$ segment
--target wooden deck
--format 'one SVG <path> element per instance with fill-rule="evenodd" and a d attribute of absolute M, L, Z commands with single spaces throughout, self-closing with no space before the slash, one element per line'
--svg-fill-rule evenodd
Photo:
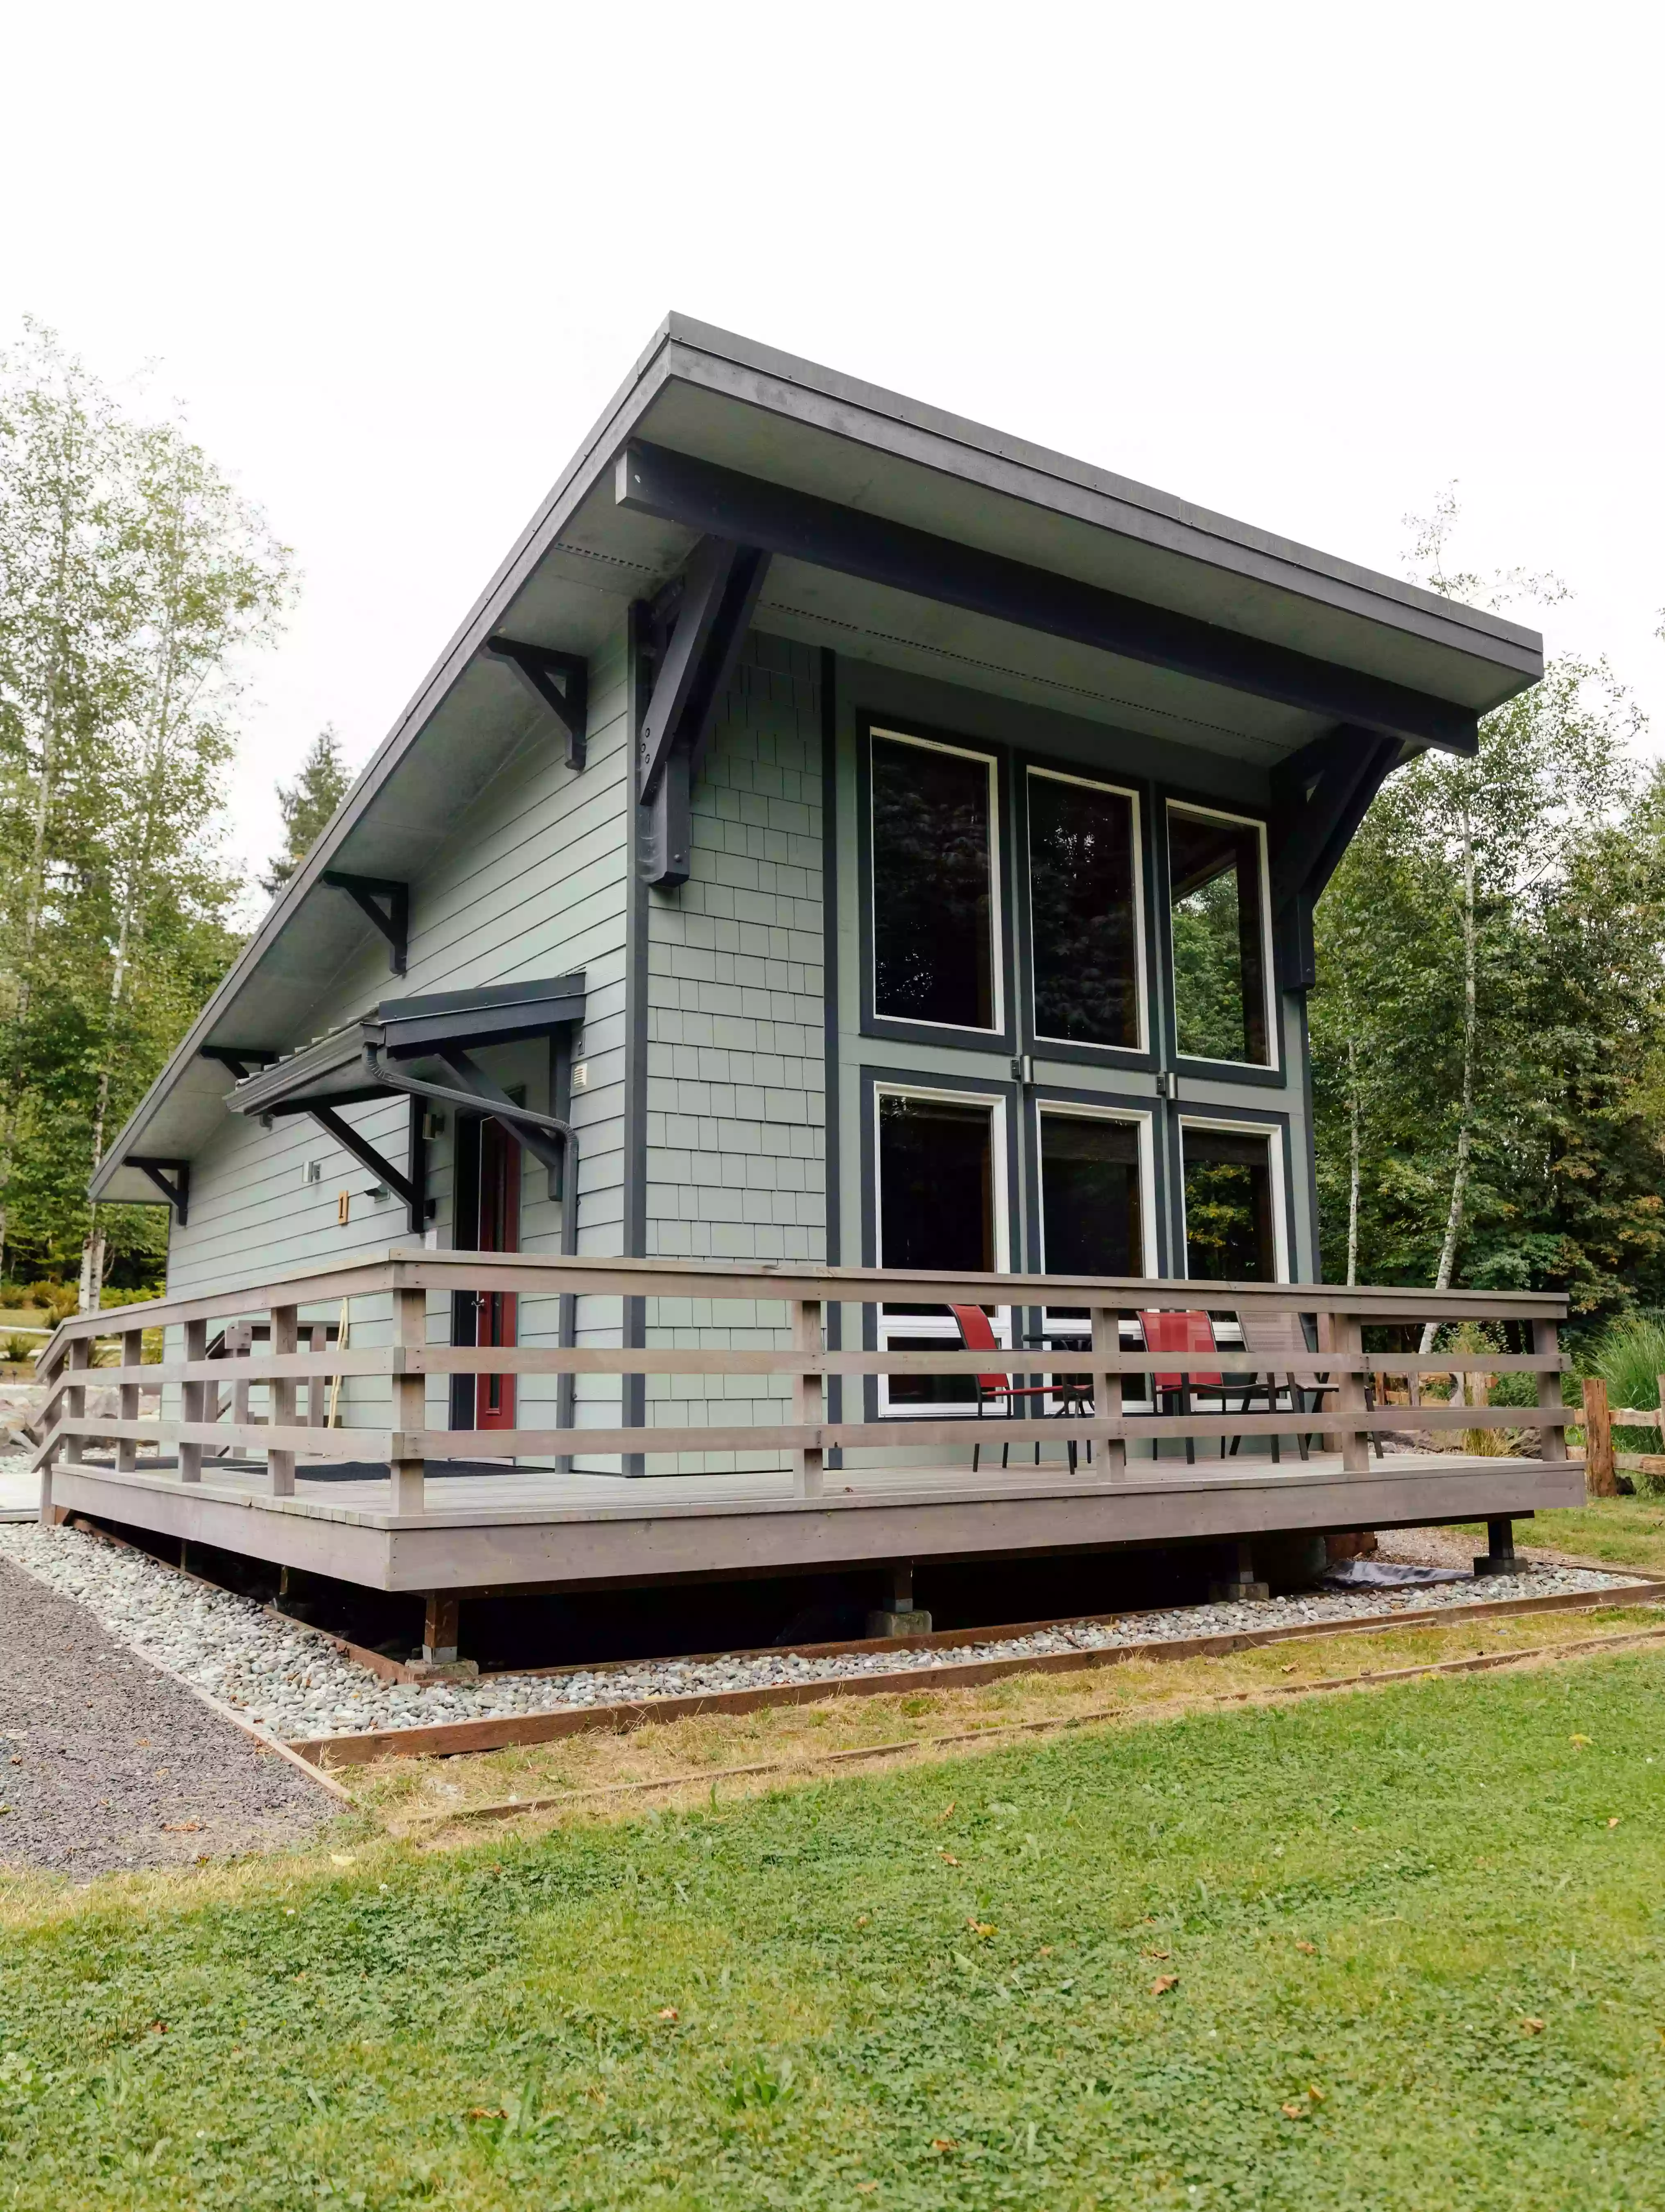
<path fill-rule="evenodd" d="M 380 1589 L 454 1592 L 786 1572 L 880 1562 L 1076 1550 L 1494 1518 L 1578 1502 L 1583 1468 L 1565 1456 L 1557 1299 L 1520 1294 L 1443 1294 L 1310 1285 L 1164 1284 L 1006 1276 L 974 1279 L 400 1251 L 343 1273 L 285 1280 L 66 1322 L 42 1364 L 50 1382 L 42 1510 L 81 1513 Z M 771 1423 L 734 1423 L 728 1399 L 708 1399 L 720 1421 L 455 1432 L 427 1428 L 428 1376 L 512 1364 L 520 1375 L 750 1374 L 787 1383 Z M 524 1346 L 513 1353 L 429 1342 L 458 1287 L 647 1300 L 642 1333 L 652 1339 L 655 1299 L 761 1302 L 780 1316 L 773 1346 Z M 1196 1404 L 1155 1411 L 1148 1374 L 1188 1368 L 1186 1358 L 1126 1349 L 1130 1314 L 1182 1303 L 1227 1313 L 1256 1306 L 1317 1316 L 1323 1349 L 1282 1357 L 1261 1411 L 1198 1387 Z M 1090 1371 L 1078 1417 L 976 1422 L 947 1407 L 927 1419 L 826 1420 L 821 1396 L 829 1379 L 910 1371 Z M 844 1350 L 878 1299 L 1089 1311 L 1091 1340 L 1062 1354 Z M 1531 1349 L 1478 1355 L 1364 1351 L 1362 1329 L 1432 1318 L 1509 1321 Z M 1535 1374 L 1535 1407 L 1381 1404 L 1381 1379 L 1481 1370 Z M 380 1300 L 385 1344 L 299 1351 L 296 1314 L 340 1299 Z M 272 1352 L 237 1363 L 230 1422 L 220 1419 L 220 1381 L 234 1376 L 204 1351 L 210 1321 L 265 1312 Z M 1394 1431 L 1506 1428 L 1538 1443 L 1539 1457 L 1403 1449 Z M 319 1405 L 325 1378 L 346 1373 L 386 1394 L 353 1425 L 322 1431 L 297 1413 L 297 1389 Z M 633 1474 L 635 1466 L 720 1451 L 777 1460 L 776 1471 Z M 119 1395 L 114 1416 L 85 1411 L 94 1339 L 116 1327 L 123 1364 L 95 1372 Z M 985 1448 L 1010 1439 L 1021 1462 L 1038 1439 L 1047 1463 L 970 1468 L 969 1446 L 980 1436 Z M 185 1356 L 143 1361 L 141 1330 L 177 1328 Z M 512 1462 L 611 1455 L 617 1472 L 578 1472 Z M 1248 1369 L 1256 1362 L 1217 1350 L 1191 1369 Z M 165 1417 L 141 1419 L 141 1396 L 161 1393 Z M 823 1325 L 832 1307 L 848 1318 L 843 1333 Z M 1297 1456 L 1296 1431 L 1314 1439 L 1310 1457 Z"/>

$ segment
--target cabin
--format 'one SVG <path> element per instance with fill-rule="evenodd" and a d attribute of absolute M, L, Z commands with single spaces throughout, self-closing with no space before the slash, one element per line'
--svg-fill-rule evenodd
<path fill-rule="evenodd" d="M 1245 1587 L 1264 1534 L 1492 1518 L 1570 1501 L 1554 1297 L 1321 1284 L 1307 1026 L 1315 902 L 1384 778 L 1425 748 L 1472 751 L 1479 718 L 1541 674 L 1535 633 L 1011 436 L 677 315 L 665 322 L 99 1168 L 94 1198 L 166 1204 L 172 1216 L 166 1299 L 121 1315 L 113 1410 L 88 1409 L 96 1316 L 70 1322 L 54 1343 L 42 1511 L 77 1512 L 382 1589 L 425 1593 L 429 1657 L 453 1656 L 459 1596 L 871 1567 L 905 1615 L 913 1565 L 1236 1540 Z M 1415 1401 L 1423 1323 L 1502 1319 L 1513 1350 L 1473 1364 L 1537 1372 L 1538 1408 L 1510 1408 L 1510 1456 L 1391 1444 L 1395 1424 L 1443 1444 L 1504 1414 Z M 161 1364 L 140 1358 L 144 1325 L 166 1330 Z"/>

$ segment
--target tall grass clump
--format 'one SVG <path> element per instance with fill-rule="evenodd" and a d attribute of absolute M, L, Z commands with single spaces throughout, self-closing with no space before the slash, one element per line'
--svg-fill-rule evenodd
<path fill-rule="evenodd" d="M 1638 1312 L 1615 1320 L 1596 1342 L 1590 1355 L 1589 1371 L 1607 1383 L 1611 1407 L 1652 1409 L 1660 1404 L 1660 1376 L 1665 1374 L 1665 1318 Z M 1658 1452 L 1661 1449 L 1660 1431 L 1653 1427 L 1614 1429 L 1615 1448 L 1628 1452 Z"/>

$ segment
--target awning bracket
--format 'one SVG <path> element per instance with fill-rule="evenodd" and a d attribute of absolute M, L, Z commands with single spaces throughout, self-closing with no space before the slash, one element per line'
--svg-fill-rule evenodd
<path fill-rule="evenodd" d="M 1403 747 L 1397 738 L 1346 725 L 1310 743 L 1273 771 L 1273 808 L 1268 827 L 1270 888 L 1279 980 L 1284 989 L 1308 991 L 1317 980 L 1313 931 L 1313 909 L 1382 783 L 1401 758 Z"/>
<path fill-rule="evenodd" d="M 568 1255 L 576 1251 L 579 1140 L 576 1130 L 566 1121 L 518 1105 L 462 1052 L 440 1055 L 458 1082 L 452 1085 L 435 1085 L 415 1077 L 383 1057 L 379 1045 L 368 1040 L 363 1048 L 364 1064 L 374 1079 L 387 1086 L 477 1113 L 485 1112 L 550 1170 L 550 1197 L 562 1200 L 562 1249 Z M 551 1135 L 560 1140 L 559 1151 L 547 1140 Z M 566 1202 L 565 1193 L 574 1194 L 572 1202 Z"/>
<path fill-rule="evenodd" d="M 209 1045 L 199 1048 L 198 1058 L 222 1065 L 227 1068 L 238 1082 L 246 1080 L 253 1069 L 273 1064 L 281 1055 L 275 1050 L 260 1048 L 238 1048 Z"/>
<path fill-rule="evenodd" d="M 392 1190 L 406 1206 L 413 1232 L 422 1229 L 419 1194 L 410 1177 L 395 1166 L 336 1110 L 321 1103 L 303 1109 L 310 1117 L 362 1165 Z"/>
<path fill-rule="evenodd" d="M 346 893 L 389 944 L 391 971 L 402 976 L 407 970 L 409 921 L 409 884 L 337 871 L 325 871 L 321 881 Z"/>
<path fill-rule="evenodd" d="M 123 1163 L 145 1174 L 173 1209 L 177 1220 L 181 1226 L 187 1224 L 190 1181 L 190 1163 L 186 1160 L 143 1157 L 129 1153 Z"/>
<path fill-rule="evenodd" d="M 485 641 L 484 652 L 509 664 L 525 684 L 555 715 L 566 732 L 566 765 L 580 772 L 586 767 L 587 726 L 587 662 L 583 657 L 525 641 L 494 636 Z"/>

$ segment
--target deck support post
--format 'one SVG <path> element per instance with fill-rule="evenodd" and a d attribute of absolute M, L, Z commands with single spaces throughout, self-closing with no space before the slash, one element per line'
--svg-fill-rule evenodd
<path fill-rule="evenodd" d="M 293 1377 L 274 1377 L 268 1386 L 269 1421 L 273 1428 L 288 1428 L 295 1424 L 297 1386 Z M 267 1487 L 274 1498 L 295 1495 L 296 1457 L 294 1449 L 276 1448 L 267 1450 Z M 271 1352 L 275 1357 L 296 1352 L 299 1342 L 298 1312 L 294 1305 L 271 1309 Z"/>
<path fill-rule="evenodd" d="M 1559 1328 L 1555 1322 L 1540 1321 L 1531 1323 L 1534 1351 L 1547 1360 L 1537 1376 L 1537 1397 L 1540 1408 L 1560 1413 L 1565 1406 L 1559 1359 Z M 1567 1456 L 1565 1431 L 1558 1425 L 1540 1430 L 1540 1457 L 1546 1462 L 1564 1462 Z"/>
<path fill-rule="evenodd" d="M 824 1420 L 823 1375 L 816 1372 L 794 1374 L 792 1384 L 792 1418 L 794 1425 L 819 1427 Z M 823 1349 L 822 1304 L 817 1300 L 798 1300 L 792 1306 L 793 1349 L 819 1356 Z M 799 1447 L 793 1454 L 795 1493 L 801 1497 L 818 1497 L 823 1493 L 823 1452 L 820 1447 Z"/>
<path fill-rule="evenodd" d="M 393 1342 L 396 1348 L 407 1351 L 424 1347 L 427 1339 L 427 1293 L 422 1290 L 396 1289 L 393 1292 Z M 392 1427 L 401 1437 L 411 1435 L 425 1427 L 426 1377 L 422 1374 L 398 1373 L 392 1377 Z M 417 1514 L 424 1510 L 424 1459 L 398 1456 L 390 1462 L 393 1512 Z"/>
<path fill-rule="evenodd" d="M 1255 1578 L 1252 1544 L 1246 1540 L 1238 1540 L 1235 1545 L 1236 1565 L 1232 1577 L 1228 1580 L 1213 1582 L 1210 1586 L 1210 1601 L 1237 1602 L 1267 1598 L 1270 1595 L 1268 1583 Z"/>
<path fill-rule="evenodd" d="M 1121 1372 L 1096 1368 L 1090 1374 L 1090 1396 L 1095 1411 L 1101 1419 L 1121 1419 L 1123 1413 L 1123 1379 Z M 1121 1354 L 1120 1315 L 1115 1309 L 1094 1308 L 1091 1314 L 1092 1352 L 1100 1358 Z M 1103 1439 L 1100 1446 L 1106 1471 L 1124 1472 L 1127 1465 L 1127 1443 L 1122 1437 Z"/>
<path fill-rule="evenodd" d="M 1488 1553 L 1474 1560 L 1474 1573 L 1477 1578 L 1517 1575 L 1525 1571 L 1525 1564 L 1516 1555 L 1514 1547 L 1512 1516 L 1490 1518 L 1487 1522 Z"/>
<path fill-rule="evenodd" d="M 453 1592 L 433 1590 L 426 1592 L 422 1659 L 425 1663 L 438 1666 L 453 1666 L 459 1660 L 459 1597 Z"/>
<path fill-rule="evenodd" d="M 1343 1431 L 1340 1440 L 1343 1473 L 1367 1474 L 1369 1467 L 1369 1436 L 1367 1431 Z M 1331 1351 L 1356 1355 L 1362 1353 L 1362 1328 L 1353 1316 L 1336 1314 L 1331 1319 Z M 1366 1399 L 1364 1375 L 1355 1370 L 1339 1376 L 1335 1402 L 1339 1412 L 1364 1412 Z"/>
<path fill-rule="evenodd" d="M 205 1419 L 204 1399 L 211 1386 L 200 1382 L 186 1382 L 181 1385 L 181 1411 L 185 1424 L 201 1423 Z M 188 1362 L 206 1360 L 208 1322 L 200 1319 L 187 1321 L 184 1326 L 184 1357 Z M 179 1447 L 179 1480 L 185 1483 L 201 1482 L 204 1447 L 200 1443 L 181 1442 Z"/>
<path fill-rule="evenodd" d="M 913 1559 L 891 1560 L 884 1571 L 889 1580 L 889 1607 L 868 1612 L 864 1632 L 868 1638 L 885 1638 L 931 1634 L 933 1624 L 930 1611 L 917 1607 L 915 1601 Z"/>
<path fill-rule="evenodd" d="M 138 1420 L 141 1412 L 141 1391 L 138 1385 L 123 1382 L 118 1389 L 118 1418 L 124 1422 Z M 121 1358 L 124 1368 L 138 1366 L 143 1363 L 143 1331 L 125 1331 L 121 1337 Z M 124 1436 L 116 1442 L 115 1466 L 118 1472 L 134 1471 L 137 1463 L 137 1441 Z"/>

